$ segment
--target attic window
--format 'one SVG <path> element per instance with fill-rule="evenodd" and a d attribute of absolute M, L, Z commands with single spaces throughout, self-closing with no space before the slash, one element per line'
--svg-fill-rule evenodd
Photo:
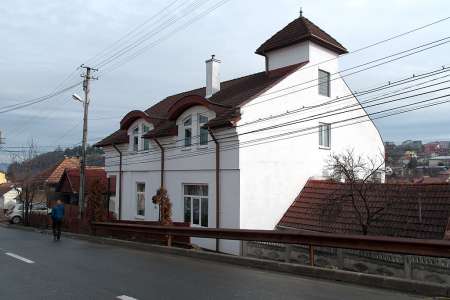
<path fill-rule="evenodd" d="M 183 123 L 184 131 L 184 146 L 186 147 L 190 147 L 192 143 L 192 118 L 190 117 L 186 118 Z"/>
<path fill-rule="evenodd" d="M 319 95 L 330 97 L 330 73 L 319 69 L 318 72 L 318 89 Z"/>
<path fill-rule="evenodd" d="M 133 129 L 132 135 L 133 141 L 132 139 L 133 145 L 133 151 L 137 152 L 139 148 L 139 128 L 137 127 Z"/>
<path fill-rule="evenodd" d="M 208 117 L 200 114 L 198 117 L 199 119 L 198 123 L 199 123 L 200 140 L 200 144 L 201 146 L 206 145 L 208 145 L 208 129 L 207 129 L 203 127 L 208 121 Z"/>
<path fill-rule="evenodd" d="M 143 139 L 143 150 L 145 151 L 149 150 L 150 146 L 150 140 L 148 139 Z M 148 126 L 144 124 L 142 126 L 142 134 L 144 134 L 148 132 L 149 130 L 149 126 Z"/>

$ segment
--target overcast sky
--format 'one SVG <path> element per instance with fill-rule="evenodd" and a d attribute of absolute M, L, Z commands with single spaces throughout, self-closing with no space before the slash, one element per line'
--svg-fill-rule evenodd
<path fill-rule="evenodd" d="M 350 51 L 405 31 L 450 16 L 450 1 L 437 1 L 393 0 L 385 1 L 343 0 L 338 1 L 296 0 L 230 0 L 226 4 L 189 26 L 181 25 L 196 14 L 194 9 L 185 15 L 172 7 L 170 14 L 158 16 L 178 20 L 162 34 L 180 26 L 184 29 L 155 44 L 134 59 L 116 69 L 112 68 L 115 62 L 101 70 L 105 72 L 92 85 L 89 132 L 89 141 L 94 142 L 117 129 L 121 117 L 132 109 L 145 109 L 167 95 L 204 85 L 205 71 L 204 61 L 213 53 L 222 60 L 221 77 L 224 80 L 264 70 L 264 58 L 253 53 L 255 49 L 268 38 L 298 16 L 299 7 L 303 7 L 304 15 L 338 40 Z M 74 75 L 63 86 L 76 82 L 81 71 L 73 72 L 79 66 L 106 48 L 134 27 L 144 22 L 167 5 L 171 1 L 127 0 L 74 0 L 70 1 L 50 0 L 1 0 L 0 5 L 0 34 L 2 41 L 0 48 L 0 107 L 48 94 L 70 74 Z M 71 92 L 83 93 L 80 87 L 39 104 L 0 115 L 0 127 L 7 147 L 26 145 L 32 137 L 43 150 L 50 150 L 49 146 L 78 144 L 81 140 L 82 106 L 70 99 Z M 450 103 L 439 107 L 376 121 L 384 140 L 401 141 L 407 139 L 433 140 L 438 139 L 450 139 Z M 450 43 L 345 79 L 353 90 L 361 89 L 435 69 L 442 65 L 450 65 Z M 350 54 L 340 59 L 341 69 L 448 36 L 450 25 L 449 20 L 426 29 L 357 54 Z M 8 154 L 0 151 L 0 161 L 8 161 Z M 149 21 L 144 28 L 149 33 L 155 25 Z M 157 36 L 146 43 L 153 43 L 161 36 Z M 220 0 L 210 0 L 206 7 Z M 92 61 L 94 65 L 102 59 L 97 58 Z"/>

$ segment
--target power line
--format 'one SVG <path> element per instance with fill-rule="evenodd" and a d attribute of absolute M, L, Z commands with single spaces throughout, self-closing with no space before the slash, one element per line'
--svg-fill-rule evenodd
<path fill-rule="evenodd" d="M 325 118 L 338 115 L 349 112 L 361 110 L 361 108 L 351 110 L 338 112 L 335 111 L 312 115 L 301 119 L 297 119 L 293 121 L 277 124 L 267 127 L 236 134 L 229 135 L 224 137 L 217 138 L 217 140 L 222 141 L 227 139 L 239 137 L 245 135 L 253 134 L 269 130 L 277 129 L 283 127 L 295 125 L 306 122 L 309 122 L 321 118 Z M 434 93 L 437 91 L 432 91 L 415 95 L 396 99 L 373 105 L 371 106 L 387 104 L 400 101 L 415 96 L 422 96 L 429 93 Z M 416 105 L 427 101 L 436 100 L 449 95 L 437 97 L 430 99 L 421 101 L 405 105 Z M 168 150 L 174 150 L 178 148 L 184 148 L 184 146 L 175 146 L 177 147 L 165 148 Z M 381 113 L 379 112 L 375 113 L 365 114 L 363 116 L 371 115 Z M 212 143 L 212 140 L 207 141 Z M 388 109 L 388 111 L 393 109 Z M 160 151 L 154 150 L 156 152 Z M 450 87 L 445 88 L 449 89 Z"/>
<path fill-rule="evenodd" d="M 426 108 L 444 104 L 450 102 L 450 100 L 444 100 L 429 104 L 425 104 L 419 107 L 415 107 L 400 111 L 391 113 L 388 112 L 415 105 L 419 103 L 425 103 L 422 101 L 411 104 L 396 107 L 368 114 L 361 115 L 361 116 L 344 119 L 336 122 L 331 122 L 332 130 L 335 129 L 365 122 L 368 122 L 372 120 L 380 119 L 406 113 Z M 278 141 L 280 140 L 266 141 L 269 139 L 284 137 L 283 140 L 294 138 L 301 136 L 318 133 L 318 131 L 309 132 L 294 136 L 287 136 L 293 134 L 300 133 L 305 131 L 317 129 L 317 125 L 312 127 L 304 128 L 293 131 L 243 142 L 239 142 L 233 145 L 245 145 L 232 148 L 233 144 L 228 147 L 221 148 L 221 152 L 253 146 Z M 197 150 L 197 152 L 192 152 L 184 154 L 177 154 L 164 158 L 168 160 L 185 158 L 189 158 L 197 156 L 211 154 L 216 151 L 212 149 L 206 149 L 202 150 Z M 129 165 L 159 161 L 161 159 L 156 159 L 152 160 L 148 160 L 134 161 L 121 164 L 123 165 Z M 361 120 L 353 123 L 334 126 L 332 124 L 339 124 L 359 119 L 366 118 L 366 120 Z M 389 113 L 378 117 L 372 117 L 374 114 Z M 254 145 L 249 143 L 256 141 L 260 143 Z M 116 166 L 119 164 L 108 164 L 108 166 Z M 436 97 L 432 99 L 427 99 L 430 101 L 437 99 Z M 444 96 L 449 97 L 450 93 Z"/>

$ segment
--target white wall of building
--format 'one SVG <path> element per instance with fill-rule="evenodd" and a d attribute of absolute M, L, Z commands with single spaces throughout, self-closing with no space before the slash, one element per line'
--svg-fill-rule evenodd
<path fill-rule="evenodd" d="M 16 204 L 16 198 L 18 197 L 19 193 L 17 190 L 13 189 L 11 189 L 11 190 L 5 193 L 1 196 L 0 197 L 0 210 L 7 209 L 9 209 Z"/>
<path fill-rule="evenodd" d="M 319 96 L 317 82 L 319 68 L 332 74 L 338 72 L 338 60 L 330 60 L 333 56 L 323 47 L 310 43 L 310 63 L 294 73 L 249 103 L 241 109 L 242 117 L 237 127 L 240 143 L 248 145 L 241 148 L 239 153 L 240 165 L 241 212 L 240 217 L 241 228 L 252 229 L 273 229 L 279 220 L 301 190 L 310 176 L 323 176 L 327 160 L 331 153 L 341 153 L 347 149 L 354 149 L 358 153 L 365 156 L 382 158 L 384 149 L 381 138 L 377 130 L 357 101 L 351 94 L 343 79 L 331 75 L 331 97 Z M 341 126 L 350 123 L 346 122 L 331 125 L 331 148 L 319 148 L 319 136 L 318 129 L 319 123 L 332 123 L 356 116 L 365 116 L 358 121 L 369 121 L 349 126 Z M 263 131 L 257 134 L 245 135 L 246 132 L 263 128 L 290 121 L 297 123 L 291 125 Z M 253 122 L 263 117 L 280 114 L 300 109 L 300 112 L 262 122 Z M 356 110 L 333 116 L 324 116 L 324 113 L 343 107 Z M 340 98 L 346 99 L 320 107 L 316 106 Z"/>

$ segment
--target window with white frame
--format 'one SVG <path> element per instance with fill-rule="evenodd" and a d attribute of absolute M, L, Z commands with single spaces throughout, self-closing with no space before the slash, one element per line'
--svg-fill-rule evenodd
<path fill-rule="evenodd" d="M 143 139 L 143 150 L 145 151 L 149 150 L 150 146 L 150 140 L 148 139 Z M 143 135 L 148 132 L 150 128 L 146 124 L 142 124 L 142 135 Z"/>
<path fill-rule="evenodd" d="M 208 185 L 202 184 L 201 185 L 195 184 L 183 184 L 184 204 L 184 221 L 196 226 L 208 227 Z"/>
<path fill-rule="evenodd" d="M 319 95 L 330 97 L 330 73 L 319 69 L 318 72 L 318 89 Z"/>
<path fill-rule="evenodd" d="M 133 129 L 132 134 L 132 149 L 135 153 L 136 152 L 139 150 L 139 127 L 137 127 Z"/>
<path fill-rule="evenodd" d="M 199 137 L 200 135 L 199 141 L 199 145 L 202 146 L 208 145 L 208 131 L 207 129 L 203 127 L 208 121 L 208 117 L 201 114 L 198 115 L 199 133 Z"/>
<path fill-rule="evenodd" d="M 138 183 L 140 182 L 136 183 L 136 212 L 137 216 L 144 217 L 145 215 L 145 183 Z"/>
<path fill-rule="evenodd" d="M 190 116 L 183 121 L 184 137 L 184 146 L 186 147 L 190 147 L 192 144 L 192 117 Z"/>
<path fill-rule="evenodd" d="M 325 123 L 320 123 L 319 126 L 319 146 L 322 147 L 326 148 L 330 148 L 331 136 L 331 124 Z"/>

